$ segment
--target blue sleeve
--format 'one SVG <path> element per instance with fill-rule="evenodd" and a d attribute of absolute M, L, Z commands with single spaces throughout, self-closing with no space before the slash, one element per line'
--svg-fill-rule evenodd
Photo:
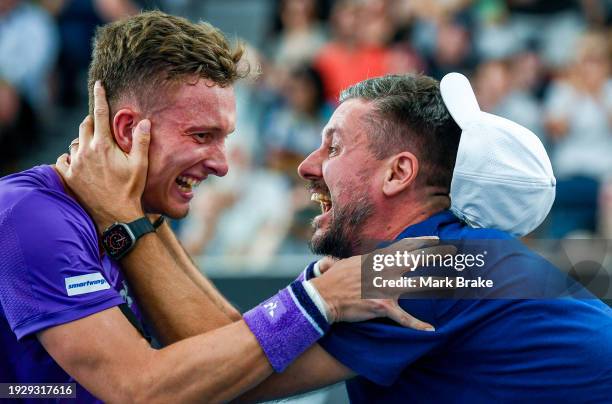
<path fill-rule="evenodd" d="M 332 325 L 331 330 L 319 343 L 327 352 L 340 362 L 358 374 L 377 384 L 388 386 L 394 383 L 406 367 L 443 344 L 447 338 L 447 334 L 439 329 L 430 300 L 412 300 L 401 300 L 401 306 L 408 312 L 420 319 L 434 325 L 438 329 L 434 332 L 420 331 L 403 327 L 389 320 L 380 319 L 359 323 L 339 323 Z"/>
<path fill-rule="evenodd" d="M 102 268 L 95 229 L 83 210 L 69 198 L 58 193 L 34 191 L 30 193 L 14 206 L 0 214 L 0 275 L 0 302 L 10 327 L 19 339 L 49 327 L 76 320 L 117 305 L 124 302 L 118 292 L 108 284 L 109 280 Z"/>

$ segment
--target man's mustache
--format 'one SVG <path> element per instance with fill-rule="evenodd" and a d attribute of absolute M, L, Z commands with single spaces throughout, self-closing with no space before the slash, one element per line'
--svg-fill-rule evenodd
<path fill-rule="evenodd" d="M 314 193 L 319 193 L 327 195 L 329 195 L 329 190 L 324 181 L 320 180 L 310 180 L 308 186 L 308 188 L 309 192 Z"/>

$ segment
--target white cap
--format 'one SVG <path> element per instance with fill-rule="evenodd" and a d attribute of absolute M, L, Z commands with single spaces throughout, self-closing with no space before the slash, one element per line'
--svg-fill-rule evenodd
<path fill-rule="evenodd" d="M 448 110 L 462 131 L 451 187 L 451 209 L 453 213 L 474 227 L 493 228 L 505 231 L 515 236 L 522 236 L 528 234 L 540 225 L 549 212 L 554 201 L 556 182 L 550 161 L 542 143 L 536 135 L 528 129 L 510 120 L 481 111 L 473 91 L 467 78 L 460 73 L 449 73 L 440 82 L 441 95 Z"/>

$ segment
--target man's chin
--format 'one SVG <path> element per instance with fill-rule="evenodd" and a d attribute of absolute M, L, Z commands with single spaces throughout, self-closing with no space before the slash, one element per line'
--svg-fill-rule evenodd
<path fill-rule="evenodd" d="M 170 209 L 166 212 L 162 214 L 171 219 L 178 220 L 185 218 L 188 215 L 189 211 L 189 205 L 185 208 Z"/>
<path fill-rule="evenodd" d="M 177 220 L 183 219 L 188 215 L 189 211 L 189 205 L 185 206 L 163 206 L 155 208 L 151 207 L 145 207 L 145 211 L 149 214 L 161 214 L 170 219 Z"/>
<path fill-rule="evenodd" d="M 322 231 L 321 229 L 317 229 L 309 242 L 309 248 L 315 255 L 330 256 L 339 259 L 350 258 L 353 254 L 350 241 L 343 237 L 339 237 L 339 235 L 329 231 Z"/>

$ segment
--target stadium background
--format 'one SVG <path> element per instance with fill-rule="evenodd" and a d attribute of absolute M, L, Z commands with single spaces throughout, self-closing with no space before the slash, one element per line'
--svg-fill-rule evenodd
<path fill-rule="evenodd" d="M 200 185 L 188 219 L 172 223 L 186 247 L 225 293 L 244 311 L 292 279 L 313 258 L 307 249 L 311 219 L 318 210 L 295 171 L 299 162 L 320 143 L 320 132 L 332 113 L 339 90 L 365 78 L 389 73 L 422 72 L 439 79 L 449 71 L 461 71 L 470 77 L 482 109 L 519 122 L 538 135 L 549 152 L 558 182 L 556 203 L 544 224 L 530 237 L 534 239 L 589 238 L 608 240 L 612 237 L 612 82 L 610 74 L 612 59 L 612 0 L 127 0 L 1 0 L 0 5 L 0 177 L 40 163 L 53 163 L 78 133 L 78 124 L 87 112 L 86 73 L 91 51 L 90 40 L 96 26 L 143 9 L 156 8 L 194 20 L 204 19 L 221 28 L 231 38 L 240 38 L 247 43 L 250 66 L 260 66 L 258 79 L 246 79 L 236 86 L 238 107 L 237 130 L 228 143 L 229 175 L 222 179 L 212 178 Z M 306 398 L 308 402 L 338 402 L 345 399 L 339 389 Z M 610 247 L 605 248 L 601 261 L 610 264 Z"/>

